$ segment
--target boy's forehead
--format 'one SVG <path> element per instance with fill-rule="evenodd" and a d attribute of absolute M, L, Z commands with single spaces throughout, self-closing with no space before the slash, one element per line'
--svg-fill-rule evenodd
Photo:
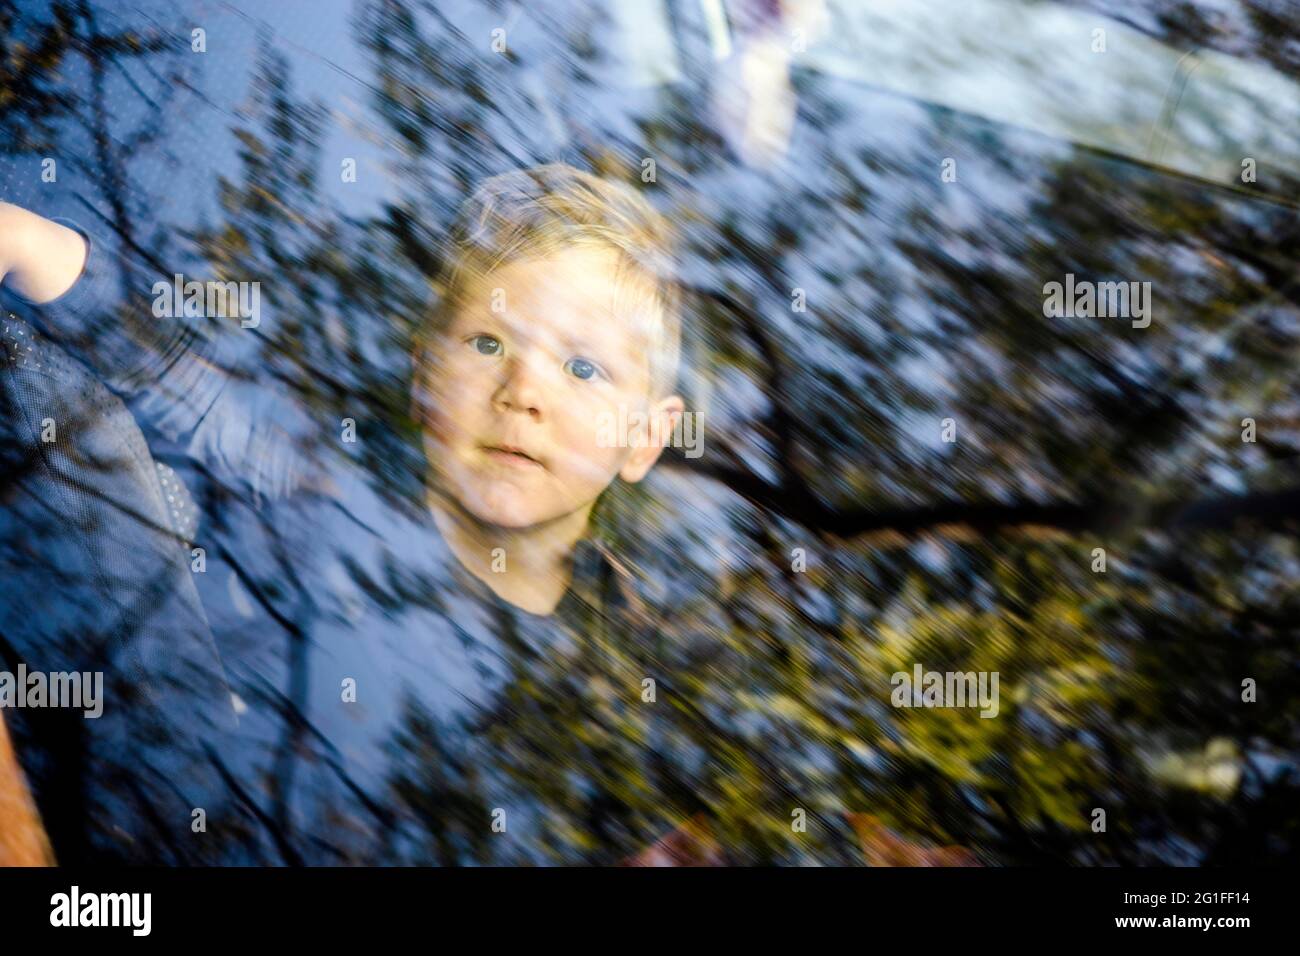
<path fill-rule="evenodd" d="M 522 335 L 548 335 L 562 344 L 584 344 L 643 355 L 649 344 L 656 306 L 650 280 L 630 273 L 613 250 L 574 248 L 543 258 L 523 259 L 507 263 L 471 281 L 456 317 L 458 326 L 490 317 Z"/>

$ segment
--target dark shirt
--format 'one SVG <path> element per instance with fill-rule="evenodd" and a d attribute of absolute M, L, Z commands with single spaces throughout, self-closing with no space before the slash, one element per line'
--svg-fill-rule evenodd
<path fill-rule="evenodd" d="M 597 537 L 582 541 L 575 552 L 573 583 L 553 615 L 533 615 L 504 602 L 453 557 L 426 511 L 393 507 L 356 480 L 343 488 L 336 502 L 286 502 L 276 519 L 277 533 L 305 589 L 301 595 L 283 594 L 277 625 L 245 602 L 242 621 L 213 615 L 213 626 L 240 704 L 239 729 L 228 742 L 232 776 L 244 781 L 265 819 L 276 821 L 277 843 L 259 842 L 258 859 L 270 862 L 438 864 L 613 863 L 635 854 L 698 809 L 698 788 L 721 768 L 706 758 L 708 747 L 723 743 L 694 709 L 726 688 L 701 689 L 700 678 L 724 656 L 683 607 L 670 649 L 633 573 Z M 284 581 L 269 548 L 242 573 Z M 220 572 L 206 583 L 220 591 Z"/>

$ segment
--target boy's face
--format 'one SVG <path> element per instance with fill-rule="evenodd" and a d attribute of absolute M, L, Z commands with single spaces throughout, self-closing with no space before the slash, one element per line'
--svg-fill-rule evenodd
<path fill-rule="evenodd" d="M 602 491 L 617 477 L 639 482 L 658 458 L 663 446 L 651 444 L 649 427 L 625 429 L 610 441 L 611 423 L 644 423 L 659 416 L 659 435 L 667 437 L 683 404 L 677 396 L 651 401 L 645 292 L 617 279 L 615 251 L 573 247 L 543 258 L 512 262 L 471 283 L 445 331 L 432 344 L 423 373 L 422 413 L 427 454 L 443 490 L 480 521 L 507 528 L 526 528 L 582 511 L 584 518 Z"/>

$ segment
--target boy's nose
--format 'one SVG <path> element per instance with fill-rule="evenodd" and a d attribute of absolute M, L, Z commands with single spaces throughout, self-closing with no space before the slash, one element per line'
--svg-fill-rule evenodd
<path fill-rule="evenodd" d="M 494 403 L 504 410 L 509 410 L 525 412 L 534 418 L 540 417 L 543 410 L 543 390 L 540 378 L 540 371 L 536 366 L 537 358 L 517 355 L 509 358 L 505 364 L 505 376 L 494 397 Z"/>

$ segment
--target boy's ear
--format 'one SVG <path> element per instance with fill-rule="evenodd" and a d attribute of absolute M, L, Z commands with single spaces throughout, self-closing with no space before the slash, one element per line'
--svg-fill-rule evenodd
<path fill-rule="evenodd" d="M 648 410 L 647 421 L 637 442 L 633 442 L 633 450 L 619 471 L 619 477 L 630 483 L 636 483 L 642 480 L 659 458 L 663 450 L 671 440 L 675 429 L 684 411 L 684 402 L 680 396 L 673 395 L 652 404 Z"/>

